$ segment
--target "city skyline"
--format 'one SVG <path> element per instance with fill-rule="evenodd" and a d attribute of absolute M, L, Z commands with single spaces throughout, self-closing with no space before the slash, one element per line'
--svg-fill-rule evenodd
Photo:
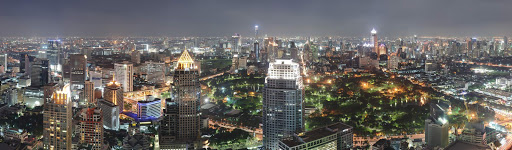
<path fill-rule="evenodd" d="M 69 1 L 51 0 L 29 2 L 6 1 L 0 7 L 0 149 L 55 150 L 59 149 L 120 150 L 213 150 L 236 149 L 259 150 L 359 149 L 384 150 L 459 150 L 473 149 L 512 150 L 512 33 L 508 28 L 512 23 L 511 9 L 512 1 L 496 0 L 395 0 L 337 1 L 333 0 L 311 1 L 302 0 L 278 1 L 263 0 L 255 1 L 224 0 L 220 1 L 130 1 Z"/>
<path fill-rule="evenodd" d="M 236 1 L 157 1 L 149 3 L 143 3 L 136 1 L 112 1 L 97 3 L 93 1 L 82 2 L 56 1 L 36 1 L 29 3 L 9 1 L 0 6 L 0 20 L 4 20 L 0 25 L 0 36 L 203 36 L 229 36 L 235 33 L 239 33 L 243 36 L 254 36 L 253 26 L 259 25 L 260 37 L 265 35 L 274 36 L 364 36 L 369 29 L 376 28 L 383 37 L 390 37 L 414 35 L 437 36 L 501 36 L 512 35 L 512 31 L 507 31 L 512 22 L 511 10 L 506 7 L 511 1 L 456 0 L 447 2 L 439 0 L 427 1 L 409 1 L 403 0 L 381 1 L 324 1 L 320 2 L 299 0 L 301 1 L 281 1 L 277 2 L 269 1 L 246 2 Z"/>

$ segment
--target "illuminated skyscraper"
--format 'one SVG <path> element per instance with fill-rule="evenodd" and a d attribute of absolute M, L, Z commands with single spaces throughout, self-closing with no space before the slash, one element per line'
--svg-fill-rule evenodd
<path fill-rule="evenodd" d="M 116 81 L 121 84 L 121 85 L 123 88 L 123 92 L 126 92 L 133 91 L 133 64 L 126 62 L 122 62 L 124 63 L 115 63 L 114 66 L 115 73 L 117 77 L 116 76 Z"/>
<path fill-rule="evenodd" d="M 85 81 L 83 93 L 82 91 L 82 98 L 80 99 L 83 99 L 85 104 L 83 105 L 91 105 L 96 104 L 94 96 L 94 83 L 90 81 Z"/>
<path fill-rule="evenodd" d="M 255 25 L 255 40 L 259 39 L 258 38 L 259 26 L 257 25 Z"/>
<path fill-rule="evenodd" d="M 181 55 L 178 61 L 177 67 L 174 69 L 173 78 L 171 100 L 167 100 L 167 106 L 170 106 L 169 102 L 176 103 L 178 110 L 177 114 L 178 118 L 176 124 L 169 124 L 172 122 L 167 122 L 167 124 L 163 124 L 163 128 L 169 129 L 175 127 L 177 127 L 176 141 L 172 143 L 184 143 L 191 144 L 196 142 L 200 136 L 200 99 L 199 101 L 200 96 L 199 69 L 190 55 L 186 49 Z M 166 117 L 171 117 L 175 114 L 172 114 L 171 110 L 166 110 Z M 173 136 L 171 135 L 160 135 L 163 136 Z M 167 145 L 159 145 L 162 147 Z"/>
<path fill-rule="evenodd" d="M 115 76 L 114 74 L 113 80 L 105 86 L 103 97 L 105 100 L 110 102 L 117 106 L 119 106 L 119 111 L 121 112 L 124 110 L 123 105 L 124 105 L 123 98 L 123 91 L 121 86 L 122 85 L 115 81 Z"/>
<path fill-rule="evenodd" d="M 72 54 L 69 56 L 70 64 L 70 77 L 71 89 L 72 91 L 76 90 L 80 90 L 83 89 L 84 85 L 87 75 L 87 58 L 85 55 L 81 54 Z"/>
<path fill-rule="evenodd" d="M 377 53 L 378 55 L 379 53 L 378 48 L 379 48 L 377 35 L 377 31 L 373 28 L 371 32 L 371 37 L 372 35 L 371 39 L 371 43 L 373 46 L 373 52 Z"/>
<path fill-rule="evenodd" d="M 300 65 L 290 60 L 277 59 L 275 62 L 270 63 L 263 93 L 263 143 L 264 149 L 278 149 L 278 144 L 279 140 L 285 137 L 292 136 L 296 133 L 304 130 L 304 123 L 303 119 L 304 111 L 303 103 L 304 89 L 302 78 L 300 74 Z"/>
<path fill-rule="evenodd" d="M 54 92 L 50 101 L 49 101 L 44 104 L 43 123 L 43 148 L 46 149 L 52 150 L 71 149 L 72 119 L 72 103 L 69 98 L 68 93 L 69 93 L 69 89 L 67 90 Z M 63 89 L 69 88 L 67 84 Z"/>
<path fill-rule="evenodd" d="M 240 34 L 236 33 L 234 33 L 236 34 L 232 36 L 231 43 L 232 52 L 235 52 L 240 53 L 241 51 L 242 44 L 241 39 L 241 38 Z"/>
<path fill-rule="evenodd" d="M 256 61 L 256 62 L 260 62 L 261 61 L 260 56 L 261 58 L 260 54 L 261 56 L 260 51 L 260 46 L 258 42 L 256 41 L 254 44 L 254 50 Z"/>
<path fill-rule="evenodd" d="M 92 150 L 101 150 L 103 147 L 104 138 L 103 131 L 103 124 L 102 113 L 100 108 L 87 108 L 83 109 L 80 115 L 81 119 L 79 123 L 79 143 L 84 144 L 91 146 Z"/>
<path fill-rule="evenodd" d="M 38 87 L 43 86 L 49 83 L 50 82 L 50 78 L 49 61 L 44 59 L 35 59 L 33 63 L 32 61 L 30 72 L 31 82 L 31 86 Z"/>
<path fill-rule="evenodd" d="M 61 72 L 62 70 L 62 57 L 61 59 L 62 53 L 61 40 L 48 40 L 47 58 L 48 58 L 51 70 L 57 72 Z"/>

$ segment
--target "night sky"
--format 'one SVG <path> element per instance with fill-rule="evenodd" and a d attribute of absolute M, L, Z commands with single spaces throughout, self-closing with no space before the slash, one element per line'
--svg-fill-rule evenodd
<path fill-rule="evenodd" d="M 253 28 L 256 23 L 260 26 L 260 35 L 279 36 L 293 36 L 297 35 L 312 36 L 367 36 L 372 28 L 375 27 L 381 36 L 407 36 L 416 34 L 427 36 L 495 36 L 512 35 L 512 0 L 221 0 L 184 0 L 180 1 L 170 0 L 68 0 L 64 1 L 46 0 L 1 0 L 0 5 L 0 36 L 228 36 L 238 32 L 243 36 L 254 36 Z"/>

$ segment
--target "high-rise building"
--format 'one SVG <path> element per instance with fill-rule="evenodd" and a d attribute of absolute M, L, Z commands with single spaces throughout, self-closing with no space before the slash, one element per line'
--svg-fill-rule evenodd
<path fill-rule="evenodd" d="M 114 78 L 110 83 L 108 83 L 104 89 L 105 90 L 103 96 L 103 97 L 105 100 L 110 102 L 117 106 L 119 106 L 119 111 L 121 112 L 124 110 L 123 105 L 124 105 L 123 96 L 123 91 L 121 86 L 122 85 L 115 81 L 115 75 Z"/>
<path fill-rule="evenodd" d="M 101 71 L 89 71 L 89 81 L 93 82 L 94 87 L 97 88 L 101 88 L 103 85 L 103 80 Z"/>
<path fill-rule="evenodd" d="M 294 150 L 307 149 L 330 150 L 341 150 L 348 149 L 352 148 L 353 138 L 353 127 L 347 125 L 342 123 L 336 123 L 323 127 L 317 128 L 307 132 L 295 134 L 292 136 L 286 138 L 279 141 L 279 150 Z"/>
<path fill-rule="evenodd" d="M 172 145 L 172 142 L 177 140 L 176 139 L 178 134 L 178 126 L 179 108 L 177 102 L 170 98 L 165 100 L 165 104 L 164 115 L 162 120 L 160 123 L 160 132 L 159 130 L 160 139 L 159 143 L 162 149 L 170 149 Z"/>
<path fill-rule="evenodd" d="M 82 98 L 81 98 L 85 104 L 83 105 L 91 105 L 96 104 L 96 103 L 94 95 L 95 88 L 94 87 L 94 83 L 90 81 L 85 81 L 84 88 L 84 89 L 82 93 Z"/>
<path fill-rule="evenodd" d="M 82 90 L 84 87 L 85 82 L 87 75 L 87 58 L 85 55 L 81 54 L 71 54 L 69 57 L 70 65 L 69 63 L 70 71 L 70 78 L 71 88 L 72 92 L 76 92 L 78 90 Z"/>
<path fill-rule="evenodd" d="M 137 64 L 141 63 L 141 55 L 139 51 L 135 50 L 133 52 L 132 50 L 131 57 L 131 62 L 135 64 Z"/>
<path fill-rule="evenodd" d="M 133 91 L 133 64 L 126 62 L 122 62 L 124 63 L 116 63 L 114 64 L 114 68 L 116 76 L 116 81 L 121 84 L 121 85 L 123 88 L 123 92 L 126 92 Z"/>
<path fill-rule="evenodd" d="M 48 40 L 47 58 L 48 58 L 51 70 L 57 72 L 61 72 L 62 66 L 62 59 L 61 57 L 62 55 L 61 40 Z"/>
<path fill-rule="evenodd" d="M 302 78 L 300 74 L 300 65 L 291 60 L 277 59 L 276 61 L 269 64 L 268 75 L 265 80 L 265 86 L 263 92 L 263 145 L 265 149 L 278 149 L 278 143 L 281 138 L 292 136 L 295 133 L 302 132 L 304 128 L 304 120 L 303 122 L 304 110 L 303 104 L 304 88 Z"/>
<path fill-rule="evenodd" d="M 32 63 L 31 68 L 30 78 L 31 76 L 31 86 L 38 87 L 43 86 L 49 83 L 50 81 L 50 77 L 49 62 L 48 60 L 40 59 L 35 59 L 34 63 L 33 61 Z"/>
<path fill-rule="evenodd" d="M 165 63 L 160 63 L 149 61 L 148 61 L 141 65 L 140 68 L 141 73 L 145 74 L 145 78 L 149 83 L 156 84 L 164 84 L 165 82 Z"/>
<path fill-rule="evenodd" d="M 137 117 L 140 119 L 148 119 L 152 120 L 153 119 L 157 119 L 161 117 L 162 104 L 161 99 L 157 98 L 147 98 L 146 100 L 137 102 Z"/>
<path fill-rule="evenodd" d="M 119 118 L 120 113 L 119 106 L 117 105 L 115 105 L 111 102 L 103 99 L 99 99 L 98 102 L 98 107 L 101 108 L 102 112 L 103 120 L 103 126 L 105 129 L 117 131 L 119 128 L 120 123 Z"/>
<path fill-rule="evenodd" d="M 255 27 L 255 40 L 259 39 L 258 38 L 259 26 L 257 25 L 255 25 L 254 29 Z"/>
<path fill-rule="evenodd" d="M 486 140 L 486 137 L 490 136 L 488 135 L 487 135 L 485 127 L 483 121 L 476 120 L 472 120 L 469 122 L 467 122 L 462 132 L 459 136 L 460 141 L 462 141 L 473 144 L 478 145 L 484 145 L 484 146 L 488 144 Z"/>
<path fill-rule="evenodd" d="M 373 52 L 377 53 L 378 55 L 379 53 L 378 49 L 379 49 L 377 34 L 377 31 L 373 28 L 371 32 L 371 43 L 369 44 L 373 45 Z"/>
<path fill-rule="evenodd" d="M 91 149 L 96 150 L 101 150 L 103 147 L 104 138 L 103 131 L 103 126 L 102 113 L 100 108 L 87 108 L 83 109 L 80 115 L 81 119 L 79 123 L 79 143 L 91 146 Z"/>
<path fill-rule="evenodd" d="M 444 110 L 441 106 L 440 104 L 436 104 L 432 103 L 430 107 L 430 116 L 425 121 L 425 141 L 430 148 L 436 148 L 434 147 L 445 148 L 449 143 L 449 134 L 448 132 L 449 128 L 449 124 L 446 117 Z"/>
<path fill-rule="evenodd" d="M 173 81 L 171 90 L 171 97 L 172 101 L 176 102 L 178 107 L 177 134 L 175 143 L 184 143 L 191 144 L 196 143 L 200 135 L 200 94 L 199 73 L 199 69 L 189 53 L 186 49 L 181 55 L 178 61 L 177 67 L 174 70 L 173 77 Z"/>
<path fill-rule="evenodd" d="M 254 45 L 254 50 L 256 62 L 260 62 L 261 61 L 260 54 L 261 56 L 260 51 L 260 46 L 258 42 L 255 42 Z"/>
<path fill-rule="evenodd" d="M 291 59 L 296 62 L 300 62 L 299 57 L 298 50 L 295 44 L 295 42 L 290 42 L 290 51 Z"/>
<path fill-rule="evenodd" d="M 241 51 L 242 44 L 241 39 L 241 38 L 240 34 L 236 33 L 234 33 L 236 34 L 232 36 L 231 43 L 232 52 L 240 53 Z"/>
<path fill-rule="evenodd" d="M 0 66 L 4 67 L 3 68 L 3 70 L 0 70 L 0 72 L 5 73 L 7 70 L 7 65 L 8 59 L 7 61 L 8 55 L 9 54 L 0 54 Z"/>
<path fill-rule="evenodd" d="M 72 130 L 72 103 L 69 97 L 69 89 L 67 90 L 54 92 L 50 101 L 49 101 L 44 104 L 43 123 L 43 148 L 45 149 L 52 150 L 71 149 L 72 136 L 71 138 Z M 69 85 L 65 85 L 64 89 L 67 89 Z"/>

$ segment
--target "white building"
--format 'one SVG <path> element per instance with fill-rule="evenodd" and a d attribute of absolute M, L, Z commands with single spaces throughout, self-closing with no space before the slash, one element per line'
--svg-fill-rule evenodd
<path fill-rule="evenodd" d="M 137 117 L 140 119 L 156 119 L 161 117 L 162 113 L 162 106 L 161 99 L 157 98 L 148 98 L 147 100 L 143 101 L 138 101 L 137 104 Z"/>
<path fill-rule="evenodd" d="M 278 149 L 278 143 L 280 139 L 294 135 L 294 133 L 302 131 L 304 127 L 303 116 L 304 116 L 303 103 L 304 88 L 302 78 L 300 74 L 300 65 L 297 63 L 291 61 L 293 60 L 276 59 L 276 61 L 269 64 L 268 75 L 266 78 L 263 93 L 263 145 L 265 149 Z"/>
<path fill-rule="evenodd" d="M 120 113 L 119 106 L 115 105 L 112 103 L 108 101 L 101 99 L 102 100 L 98 100 L 98 107 L 100 107 L 102 111 L 103 119 L 103 126 L 105 129 L 114 130 L 116 131 L 119 130 L 119 115 Z"/>
<path fill-rule="evenodd" d="M 146 62 L 140 67 L 141 74 L 145 74 L 145 78 L 149 83 L 160 84 L 166 83 L 165 82 L 165 65 L 164 63 L 160 63 L 149 61 L 150 62 Z"/>
<path fill-rule="evenodd" d="M 124 63 L 115 63 L 114 65 L 115 77 L 116 75 L 115 80 L 122 85 L 123 92 L 126 92 L 133 91 L 133 64 L 126 62 L 122 62 Z"/>
<path fill-rule="evenodd" d="M 89 80 L 94 83 L 94 88 L 101 88 L 103 84 L 102 73 L 98 71 L 89 71 Z"/>
<path fill-rule="evenodd" d="M 399 56 L 396 55 L 396 52 L 395 54 L 391 54 L 389 58 L 387 66 L 388 70 L 393 70 L 398 69 L 398 66 L 400 62 L 400 60 Z"/>

